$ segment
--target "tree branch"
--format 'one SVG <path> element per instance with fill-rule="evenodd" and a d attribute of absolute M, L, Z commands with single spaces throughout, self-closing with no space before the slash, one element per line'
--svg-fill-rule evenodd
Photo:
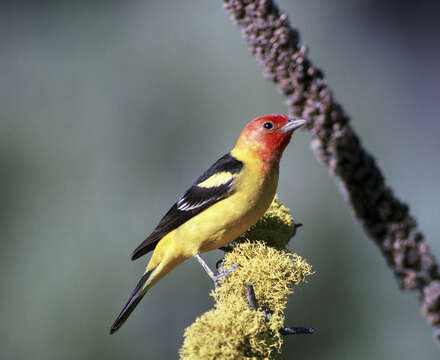
<path fill-rule="evenodd" d="M 314 328 L 308 327 L 283 327 L 279 331 L 282 335 L 286 335 L 307 334 L 314 334 Z M 246 283 L 247 294 L 247 298 L 249 305 L 252 310 L 257 311 L 259 306 L 256 297 L 253 285 L 252 283 Z M 271 314 L 264 312 L 265 319 L 270 319 Z"/>
<path fill-rule="evenodd" d="M 435 327 L 435 335 L 440 341 L 440 276 L 437 265 L 414 218 L 409 212 L 408 206 L 397 198 L 390 187 L 386 185 L 384 177 L 371 154 L 364 149 L 359 138 L 349 124 L 349 117 L 334 99 L 321 70 L 313 66 L 307 55 L 307 48 L 299 43 L 299 32 L 290 27 L 286 14 L 282 14 L 272 0 L 223 0 L 224 7 L 240 30 L 250 49 L 264 69 L 264 75 L 276 83 L 280 92 L 284 95 L 291 114 L 308 119 L 307 128 L 312 136 L 312 148 L 318 158 L 338 180 L 340 189 L 351 208 L 353 216 L 360 220 L 367 234 L 374 240 L 394 272 L 401 288 L 406 291 L 418 291 L 421 297 L 421 311 L 427 322 Z"/>

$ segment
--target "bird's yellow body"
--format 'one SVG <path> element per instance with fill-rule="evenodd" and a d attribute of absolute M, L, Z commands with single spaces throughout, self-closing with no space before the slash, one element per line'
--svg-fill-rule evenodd
<path fill-rule="evenodd" d="M 278 182 L 279 169 L 278 164 L 268 164 L 257 158 L 245 160 L 245 155 L 236 150 L 231 153 L 236 159 L 242 161 L 246 164 L 243 169 L 235 178 L 234 185 L 243 191 L 235 191 L 232 187 L 232 195 L 226 199 L 218 202 L 172 231 L 159 241 L 146 270 L 152 272 L 145 286 L 145 291 L 151 287 L 167 273 L 184 261 L 198 253 L 202 253 L 222 247 L 235 239 L 261 218 L 271 203 L 275 195 Z"/>
<path fill-rule="evenodd" d="M 207 266 L 198 254 L 222 247 L 235 239 L 258 221 L 269 207 L 275 195 L 278 182 L 280 158 L 291 137 L 294 130 L 304 124 L 303 120 L 294 120 L 282 115 L 266 115 L 249 122 L 241 133 L 233 150 L 219 159 L 184 193 L 165 215 L 151 234 L 135 250 L 131 256 L 134 260 L 153 250 L 153 254 L 142 277 L 111 328 L 111 333 L 115 332 L 125 321 L 148 290 L 169 272 L 188 258 L 195 256 L 206 270 Z M 207 270 L 215 281 L 219 278 Z"/>

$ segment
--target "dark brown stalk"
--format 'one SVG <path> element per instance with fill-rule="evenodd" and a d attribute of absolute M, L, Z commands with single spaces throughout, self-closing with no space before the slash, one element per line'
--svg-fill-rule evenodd
<path fill-rule="evenodd" d="M 394 272 L 401 288 L 406 291 L 416 290 L 420 293 L 421 311 L 428 323 L 435 327 L 435 337 L 440 341 L 440 276 L 437 265 L 414 218 L 409 212 L 409 208 L 394 195 L 393 191 L 385 182 L 384 176 L 373 158 L 362 145 L 358 136 L 349 124 L 350 119 L 341 106 L 334 99 L 321 70 L 315 67 L 307 57 L 307 48 L 299 43 L 299 32 L 291 27 L 286 14 L 282 13 L 272 0 L 223 0 L 224 7 L 240 30 L 250 49 L 264 69 L 264 75 L 276 83 L 280 92 L 285 96 L 291 115 L 308 119 L 307 128 L 313 137 L 311 146 L 317 157 L 337 179 L 340 189 L 351 208 L 353 216 L 361 221 L 367 234 L 374 240 Z"/>

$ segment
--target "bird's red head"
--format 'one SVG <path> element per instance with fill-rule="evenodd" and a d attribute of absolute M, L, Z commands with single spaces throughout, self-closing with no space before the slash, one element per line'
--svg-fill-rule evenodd
<path fill-rule="evenodd" d="M 286 115 L 268 114 L 257 118 L 249 122 L 242 131 L 237 141 L 236 148 L 240 149 L 243 151 L 249 151 L 265 161 L 272 162 L 280 159 L 284 150 L 290 141 L 293 132 L 300 127 L 304 125 L 305 121 L 301 119 L 289 119 Z"/>

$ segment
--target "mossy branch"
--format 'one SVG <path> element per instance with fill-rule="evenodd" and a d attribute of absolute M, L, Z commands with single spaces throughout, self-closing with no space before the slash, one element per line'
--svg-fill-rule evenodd
<path fill-rule="evenodd" d="M 374 240 L 391 267 L 402 289 L 409 291 L 418 291 L 421 299 L 421 311 L 427 322 L 435 328 L 434 334 L 440 341 L 440 275 L 437 264 L 427 245 L 414 217 L 410 214 L 408 206 L 397 198 L 391 188 L 385 182 L 384 176 L 372 156 L 362 145 L 360 139 L 349 124 L 349 117 L 340 105 L 334 99 L 321 70 L 315 67 L 307 56 L 307 47 L 299 43 L 300 33 L 291 27 L 286 14 L 282 13 L 272 0 L 223 0 L 224 7 L 240 30 L 250 49 L 264 69 L 265 76 L 277 84 L 279 91 L 285 96 L 290 112 L 294 116 L 300 116 L 308 120 L 307 128 L 312 136 L 312 148 L 318 158 L 337 179 L 341 190 L 352 210 L 353 216 L 360 220 L 367 234 Z"/>
<path fill-rule="evenodd" d="M 275 199 L 270 208 L 259 222 L 238 239 L 228 246 L 221 266 L 227 269 L 234 265 L 240 264 L 233 272 L 220 281 L 220 285 L 211 294 L 215 300 L 215 307 L 198 318 L 184 333 L 185 340 L 180 352 L 181 359 L 250 359 L 275 358 L 279 355 L 283 340 L 282 335 L 301 333 L 305 334 L 314 332 L 311 328 L 293 328 L 284 326 L 284 312 L 287 302 L 287 297 L 292 291 L 292 286 L 304 282 L 307 275 L 311 274 L 311 266 L 299 256 L 291 253 L 285 248 L 289 240 L 295 234 L 296 226 L 287 208 Z M 261 235 L 266 236 L 270 244 L 262 240 Z"/>

